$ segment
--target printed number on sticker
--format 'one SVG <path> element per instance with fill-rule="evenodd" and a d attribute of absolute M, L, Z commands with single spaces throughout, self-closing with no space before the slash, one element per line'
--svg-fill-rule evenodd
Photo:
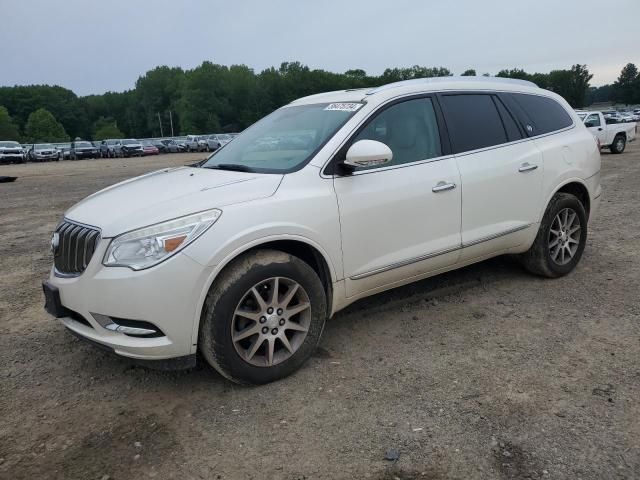
<path fill-rule="evenodd" d="M 333 103 L 329 105 L 323 110 L 343 111 L 348 112 L 354 112 L 358 110 L 362 105 L 361 103 Z"/>

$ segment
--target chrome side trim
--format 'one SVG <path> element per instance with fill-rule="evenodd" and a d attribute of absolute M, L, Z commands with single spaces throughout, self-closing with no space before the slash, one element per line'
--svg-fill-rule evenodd
<path fill-rule="evenodd" d="M 460 250 L 460 246 L 454 247 L 438 251 L 392 264 L 349 277 L 352 280 L 357 280 L 381 273 L 415 263 L 435 257 Z"/>
<path fill-rule="evenodd" d="M 528 224 L 517 227 L 495 234 L 466 243 L 459 246 L 441 250 L 409 259 L 355 275 L 349 277 L 350 280 L 358 280 L 406 266 L 442 255 L 450 253 L 488 241 L 502 237 L 531 227 L 534 224 Z"/>
<path fill-rule="evenodd" d="M 504 236 L 529 228 L 533 224 L 527 224 L 518 227 L 512 228 L 508 230 L 502 232 L 477 239 L 467 243 L 463 243 L 462 248 L 466 248 L 472 246 Z"/>

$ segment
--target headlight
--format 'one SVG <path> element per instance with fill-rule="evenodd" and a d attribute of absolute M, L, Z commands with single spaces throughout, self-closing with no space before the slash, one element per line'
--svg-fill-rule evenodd
<path fill-rule="evenodd" d="M 135 270 L 142 270 L 158 264 L 169 258 L 177 253 L 195 240 L 217 221 L 222 213 L 219 209 L 213 209 L 129 232 L 114 238 L 111 242 L 105 254 L 103 261 L 104 266 L 125 266 Z"/>

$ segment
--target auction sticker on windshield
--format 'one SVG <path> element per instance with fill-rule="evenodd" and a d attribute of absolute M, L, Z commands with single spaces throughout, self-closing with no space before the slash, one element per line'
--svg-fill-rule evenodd
<path fill-rule="evenodd" d="M 358 110 L 358 109 L 362 107 L 362 103 L 332 103 L 327 106 L 324 110 L 342 111 L 349 112 L 354 112 Z"/>

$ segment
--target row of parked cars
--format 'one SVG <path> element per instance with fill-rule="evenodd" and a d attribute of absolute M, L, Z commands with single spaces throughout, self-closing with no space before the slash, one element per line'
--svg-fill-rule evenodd
<path fill-rule="evenodd" d="M 603 111 L 602 113 L 607 121 L 621 123 L 640 122 L 640 108 L 630 109 L 632 110 L 619 111 L 613 110 L 607 111 Z"/>
<path fill-rule="evenodd" d="M 209 135 L 190 135 L 179 137 L 136 140 L 138 139 L 108 139 L 94 142 L 79 140 L 68 143 L 44 143 L 24 144 L 14 141 L 0 141 L 0 163 L 19 163 L 45 161 L 74 160 L 93 158 L 108 158 L 156 155 L 163 153 L 173 153 L 215 151 L 233 139 L 236 134 L 211 134 Z"/>

